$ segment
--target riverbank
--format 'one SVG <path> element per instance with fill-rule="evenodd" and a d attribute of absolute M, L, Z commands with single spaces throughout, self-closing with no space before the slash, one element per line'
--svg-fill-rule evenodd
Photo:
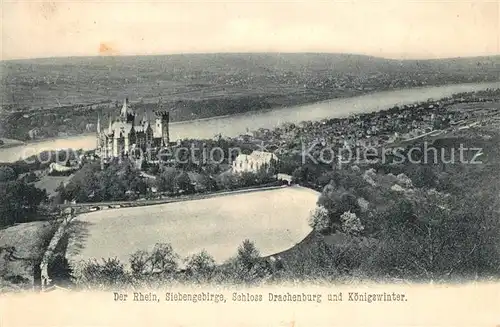
<path fill-rule="evenodd" d="M 244 133 L 248 130 L 256 130 L 260 128 L 272 129 L 286 123 L 299 123 L 303 121 L 315 121 L 331 118 L 342 118 L 354 114 L 376 112 L 396 106 L 421 102 L 431 99 L 440 99 L 457 93 L 477 91 L 493 88 L 500 88 L 500 82 L 486 83 L 456 84 L 433 87 L 426 87 L 379 92 L 348 98 L 341 98 L 302 105 L 275 109 L 268 111 L 249 112 L 236 115 L 215 117 L 171 124 L 170 133 L 170 139 L 173 141 L 181 139 L 210 139 L 219 134 L 225 137 L 235 137 Z M 75 149 L 92 150 L 96 144 L 95 133 L 70 137 L 57 138 L 5 149 L 0 149 L 0 162 L 12 162 L 43 151 L 61 149 Z"/>
<path fill-rule="evenodd" d="M 19 146 L 24 145 L 27 143 L 19 140 L 4 138 L 0 138 L 0 149 L 4 149 L 6 148 Z"/>

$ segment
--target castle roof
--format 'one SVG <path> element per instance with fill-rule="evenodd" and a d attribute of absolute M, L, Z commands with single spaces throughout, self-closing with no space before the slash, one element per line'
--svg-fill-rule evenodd
<path fill-rule="evenodd" d="M 115 138 L 119 138 L 121 136 L 129 135 L 132 130 L 133 126 L 132 124 L 120 121 L 117 121 L 112 124 L 111 128 Z"/>
<path fill-rule="evenodd" d="M 250 155 L 241 154 L 235 159 L 238 161 L 247 161 L 262 162 L 262 163 L 266 162 L 270 162 L 272 159 L 277 160 L 277 156 L 274 153 L 261 151 L 253 151 Z"/>
<path fill-rule="evenodd" d="M 274 153 L 262 151 L 254 151 L 248 156 L 250 157 L 254 160 L 262 162 L 268 162 L 272 160 L 272 159 L 276 160 L 277 158 L 277 157 Z"/>

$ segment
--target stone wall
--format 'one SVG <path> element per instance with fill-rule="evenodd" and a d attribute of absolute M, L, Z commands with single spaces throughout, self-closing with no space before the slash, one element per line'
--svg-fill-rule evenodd
<path fill-rule="evenodd" d="M 65 212 L 63 220 L 54 234 L 45 252 L 40 265 L 41 277 L 41 285 L 42 291 L 51 285 L 51 281 L 48 270 L 48 266 L 60 241 L 66 232 L 66 228 L 74 216 L 74 208 L 69 211 Z"/>

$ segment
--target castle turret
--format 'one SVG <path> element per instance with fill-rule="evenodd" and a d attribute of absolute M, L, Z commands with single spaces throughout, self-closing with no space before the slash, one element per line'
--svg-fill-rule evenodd
<path fill-rule="evenodd" d="M 97 151 L 101 151 L 102 143 L 102 139 L 100 121 L 100 116 L 98 113 L 96 128 L 96 147 Z"/>
<path fill-rule="evenodd" d="M 125 118 L 128 113 L 128 98 L 125 98 L 125 99 L 120 112 L 120 116 L 123 118 Z"/>
<path fill-rule="evenodd" d="M 148 122 L 149 124 L 149 118 L 147 113 L 146 111 L 142 119 L 141 124 L 141 125 L 145 126 Z"/>
<path fill-rule="evenodd" d="M 101 130 L 100 119 L 100 115 L 98 114 L 97 122 L 96 131 L 97 129 L 97 134 L 99 134 L 100 136 Z"/>
<path fill-rule="evenodd" d="M 135 114 L 131 108 L 130 108 L 128 99 L 127 97 L 124 101 L 123 105 L 120 112 L 120 119 L 128 123 L 132 123 L 133 124 L 135 120 Z"/>

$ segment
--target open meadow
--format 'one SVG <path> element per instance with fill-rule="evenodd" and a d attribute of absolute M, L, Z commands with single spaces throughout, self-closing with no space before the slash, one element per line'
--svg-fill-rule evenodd
<path fill-rule="evenodd" d="M 265 256 L 288 249 L 303 239 L 311 230 L 308 224 L 308 214 L 314 209 L 318 195 L 315 191 L 297 187 L 290 187 L 281 189 L 223 196 L 214 198 L 150 206 L 99 211 L 78 216 L 72 223 L 66 255 L 70 262 L 90 259 L 111 258 L 115 257 L 127 264 L 130 255 L 139 250 L 151 250 L 155 243 L 170 243 L 174 249 L 182 258 L 206 250 L 220 264 L 236 254 L 238 246 L 246 239 L 253 241 L 261 255 Z"/>
<path fill-rule="evenodd" d="M 44 221 L 31 222 L 19 224 L 0 230 L 0 247 L 1 251 L 0 260 L 0 278 L 13 284 L 23 285 L 31 285 L 31 281 L 33 277 L 33 270 L 34 266 L 40 263 L 45 250 L 56 229 L 56 225 L 50 222 Z M 3 287 L 0 284 L 0 293 Z"/>

